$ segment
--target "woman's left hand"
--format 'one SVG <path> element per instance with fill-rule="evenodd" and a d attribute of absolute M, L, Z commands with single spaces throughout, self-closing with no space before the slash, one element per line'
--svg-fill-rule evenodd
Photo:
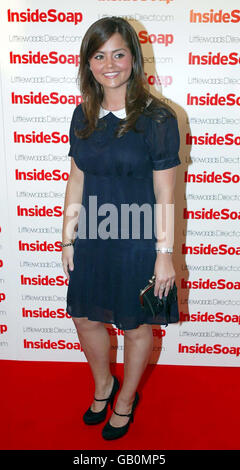
<path fill-rule="evenodd" d="M 173 265 L 172 260 L 172 256 L 167 253 L 162 254 L 157 254 L 154 270 L 155 280 L 154 295 L 158 295 L 161 300 L 163 293 L 166 297 L 169 291 L 173 286 L 175 280 L 176 274 Z"/>

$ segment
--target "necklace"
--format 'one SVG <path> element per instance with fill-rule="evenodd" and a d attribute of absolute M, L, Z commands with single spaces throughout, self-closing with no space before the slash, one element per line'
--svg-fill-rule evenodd
<path fill-rule="evenodd" d="M 101 106 L 104 110 L 109 111 L 116 111 L 121 110 L 125 108 L 125 104 L 121 107 L 117 109 L 109 109 L 105 108 L 101 103 Z"/>

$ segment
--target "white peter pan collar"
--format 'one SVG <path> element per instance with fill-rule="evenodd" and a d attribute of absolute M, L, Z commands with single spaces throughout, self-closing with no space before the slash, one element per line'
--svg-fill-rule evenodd
<path fill-rule="evenodd" d="M 113 114 L 117 117 L 121 119 L 124 119 L 126 116 L 126 111 L 125 107 L 121 109 L 112 111 L 104 109 L 101 105 L 100 107 L 99 115 L 99 119 L 105 116 L 111 112 Z M 149 99 L 146 106 L 147 106 L 151 103 L 152 99 L 153 98 L 149 98 Z"/>
<path fill-rule="evenodd" d="M 99 119 L 105 116 L 111 112 L 113 114 L 117 117 L 121 119 L 125 118 L 126 116 L 126 114 L 125 107 L 121 109 L 112 111 L 104 109 L 101 105 L 100 107 L 99 115 Z"/>

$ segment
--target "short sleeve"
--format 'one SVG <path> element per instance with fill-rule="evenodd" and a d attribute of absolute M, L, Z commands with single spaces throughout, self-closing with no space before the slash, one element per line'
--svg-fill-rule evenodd
<path fill-rule="evenodd" d="M 163 122 L 158 122 L 151 118 L 150 121 L 150 125 L 148 129 L 146 141 L 148 145 L 150 158 L 153 170 L 163 170 L 171 168 L 181 164 L 179 156 L 180 138 L 177 119 L 171 114 L 169 113 Z"/>
<path fill-rule="evenodd" d="M 80 116 L 80 106 L 82 105 L 78 105 L 74 110 L 71 121 L 70 125 L 69 134 L 69 140 L 70 146 L 68 156 L 70 156 L 74 157 L 74 156 L 76 152 L 76 148 L 78 139 L 75 134 L 75 128 L 79 128 Z"/>

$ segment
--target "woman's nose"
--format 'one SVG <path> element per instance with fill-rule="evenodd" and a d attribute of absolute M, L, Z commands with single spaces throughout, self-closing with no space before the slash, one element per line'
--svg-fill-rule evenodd
<path fill-rule="evenodd" d="M 105 65 L 110 68 L 111 68 L 113 64 L 113 60 L 112 56 L 106 56 L 105 61 Z"/>

